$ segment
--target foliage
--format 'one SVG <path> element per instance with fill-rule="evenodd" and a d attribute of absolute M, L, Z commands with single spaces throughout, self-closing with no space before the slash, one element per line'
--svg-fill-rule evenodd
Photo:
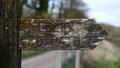
<path fill-rule="evenodd" d="M 85 14 L 87 10 L 86 8 L 86 4 L 81 0 L 64 0 L 66 1 L 61 1 L 59 12 L 59 17 L 62 18 L 87 18 L 86 14 Z"/>
<path fill-rule="evenodd" d="M 31 16 L 33 17 L 31 18 L 37 18 L 35 17 L 40 18 L 44 19 L 43 18 L 48 18 L 48 15 L 50 17 L 54 17 L 55 15 L 55 18 L 86 18 L 87 16 L 86 15 L 87 7 L 86 9 L 86 4 L 81 0 L 58 0 L 60 1 L 56 3 L 57 0 L 30 0 L 31 2 L 31 4 L 27 2 L 30 2 L 27 0 L 21 0 L 22 2 L 21 1 L 22 6 L 21 7 L 22 11 L 26 11 L 26 9 L 23 10 L 23 9 L 25 6 L 31 10 L 28 12 L 32 12 L 30 11 L 35 10 Z M 58 12 L 53 12 L 55 10 Z M 26 13 L 22 14 L 24 13 L 21 14 L 23 15 Z M 50 3 L 52 4 L 49 4 Z M 47 17 L 46 16 L 47 14 Z"/>
<path fill-rule="evenodd" d="M 116 68 L 116 67 L 113 62 L 101 61 L 103 62 L 98 62 L 93 65 L 96 65 L 92 67 L 94 68 Z"/>
<path fill-rule="evenodd" d="M 95 63 L 94 65 L 96 65 L 92 68 L 120 68 L 120 57 L 118 60 L 114 62 L 108 61 L 104 61 Z"/>
<path fill-rule="evenodd" d="M 116 61 L 108 61 L 102 60 L 104 61 L 98 61 L 89 63 L 85 64 L 87 65 L 82 67 L 85 68 L 120 68 L 120 59 Z"/>
<path fill-rule="evenodd" d="M 120 59 L 119 57 L 118 61 L 117 61 L 113 64 L 117 67 L 115 68 L 120 68 Z"/>
<path fill-rule="evenodd" d="M 82 62 L 83 66 L 82 68 L 120 68 L 120 55 L 119 50 L 120 48 L 116 47 L 118 45 L 111 44 L 113 45 L 112 48 L 108 48 L 112 45 L 108 44 L 102 44 L 100 45 L 102 49 L 98 48 L 95 50 L 93 50 L 97 53 L 92 52 L 93 54 L 94 55 L 90 57 L 91 56 L 87 55 L 88 56 L 90 56 L 86 58 L 88 59 L 84 59 Z M 95 59 L 95 56 L 100 57 L 100 56 L 102 57 L 97 60 L 93 60 Z M 104 55 L 102 55 L 104 56 L 100 55 L 100 52 L 102 54 L 101 50 L 102 52 L 103 50 Z M 109 58 L 111 57 L 109 56 L 115 56 L 113 57 Z M 104 46 L 107 48 L 102 47 Z M 113 59 L 113 60 L 110 59 L 114 58 Z M 106 46 L 107 45 L 109 46 Z"/>
<path fill-rule="evenodd" d="M 46 19 L 51 19 L 52 17 L 50 13 L 44 13 L 44 11 L 41 15 L 39 14 L 35 15 L 34 13 L 30 15 L 33 16 L 29 18 L 33 18 Z"/>
<path fill-rule="evenodd" d="M 30 1 L 26 0 L 21 0 L 21 5 L 22 3 L 21 7 L 22 13 L 24 10 L 23 9 L 25 5 L 27 8 L 28 8 L 32 10 L 35 10 L 35 15 L 43 15 L 43 13 L 47 13 L 48 11 L 48 4 L 49 0 L 29 0 L 33 3 L 29 4 L 28 2 Z M 22 14 L 23 16 L 23 13 Z"/>
<path fill-rule="evenodd" d="M 116 27 L 111 25 L 105 24 L 101 24 L 102 27 L 106 30 L 108 34 L 107 39 L 108 40 L 114 43 L 115 43 L 115 44 L 120 46 L 120 27 Z"/>

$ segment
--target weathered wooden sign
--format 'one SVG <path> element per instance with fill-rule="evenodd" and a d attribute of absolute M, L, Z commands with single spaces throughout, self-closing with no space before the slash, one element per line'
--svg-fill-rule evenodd
<path fill-rule="evenodd" d="M 21 49 L 24 50 L 59 50 L 61 49 L 66 50 L 85 49 L 92 49 L 96 47 L 99 41 L 103 40 L 107 34 L 93 19 L 62 19 L 58 20 L 46 19 L 30 19 L 18 20 L 21 19 L 20 6 L 20 1 L 22 0 L 0 0 L 0 49 L 1 47 L 0 52 L 0 68 L 21 68 Z M 19 29 L 18 27 L 19 25 Z"/>
<path fill-rule="evenodd" d="M 23 50 L 72 50 L 87 49 L 91 49 L 95 48 L 98 44 L 98 43 L 104 39 L 107 34 L 104 29 L 102 29 L 100 25 L 99 25 L 92 19 L 61 19 L 57 20 L 51 19 L 22 19 L 20 23 L 20 32 L 19 34 L 20 46 L 22 49 Z"/>

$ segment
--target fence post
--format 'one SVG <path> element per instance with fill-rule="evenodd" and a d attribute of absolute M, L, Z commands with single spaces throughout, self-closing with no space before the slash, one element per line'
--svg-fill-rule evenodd
<path fill-rule="evenodd" d="M 57 57 L 56 55 L 57 60 L 56 61 L 57 65 L 56 63 L 56 68 L 62 68 L 62 55 L 64 51 L 61 50 L 57 50 L 56 53 Z"/>
<path fill-rule="evenodd" d="M 20 2 L 20 0 L 4 0 L 0 0 L 0 68 L 20 68 L 20 53 L 18 47 L 18 16 L 19 18 L 18 14 L 19 16 L 18 11 L 18 1 Z"/>
<path fill-rule="evenodd" d="M 80 68 L 80 50 L 76 50 L 75 59 L 75 68 Z"/>

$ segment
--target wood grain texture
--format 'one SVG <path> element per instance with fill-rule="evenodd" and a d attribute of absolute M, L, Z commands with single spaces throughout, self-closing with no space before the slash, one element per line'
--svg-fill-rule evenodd
<path fill-rule="evenodd" d="M 99 41 L 102 41 L 105 37 L 107 34 L 102 27 L 98 25 L 95 21 L 96 20 L 90 19 L 21 19 L 20 25 L 19 28 L 21 29 L 19 37 L 20 39 L 20 45 L 22 48 L 22 50 L 71 50 L 88 49 L 93 49 L 98 45 Z"/>

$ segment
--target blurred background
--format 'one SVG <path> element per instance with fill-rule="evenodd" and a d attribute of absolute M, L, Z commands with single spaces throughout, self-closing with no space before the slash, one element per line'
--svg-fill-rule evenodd
<path fill-rule="evenodd" d="M 108 33 L 108 35 L 105 40 L 100 43 L 94 50 L 88 50 L 80 51 L 80 59 L 76 59 L 75 57 L 77 56 L 75 50 L 65 50 L 59 51 L 61 50 L 51 51 L 22 51 L 22 68 L 62 68 L 75 68 L 76 63 L 78 63 L 74 60 L 78 60 L 80 61 L 79 65 L 80 67 L 78 68 L 120 68 L 120 25 L 119 21 L 120 15 L 120 0 L 21 0 L 21 8 L 22 18 L 30 18 L 49 19 L 57 19 L 62 18 L 69 19 L 73 18 L 72 19 L 78 18 L 76 19 L 87 18 L 92 18 L 96 20 Z"/>

